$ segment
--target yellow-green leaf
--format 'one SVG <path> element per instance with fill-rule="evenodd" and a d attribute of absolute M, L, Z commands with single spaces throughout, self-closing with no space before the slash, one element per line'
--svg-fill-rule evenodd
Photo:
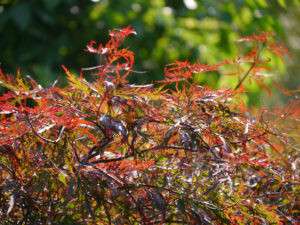
<path fill-rule="evenodd" d="M 67 187 L 66 179 L 65 174 L 61 173 L 58 175 L 58 179 Z"/>

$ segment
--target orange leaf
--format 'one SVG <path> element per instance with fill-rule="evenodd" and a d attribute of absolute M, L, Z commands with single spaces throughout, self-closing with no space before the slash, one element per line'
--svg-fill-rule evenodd
<path fill-rule="evenodd" d="M 81 130 L 81 132 L 89 136 L 93 141 L 96 146 L 98 146 L 98 142 L 94 135 L 91 133 L 85 130 Z"/>

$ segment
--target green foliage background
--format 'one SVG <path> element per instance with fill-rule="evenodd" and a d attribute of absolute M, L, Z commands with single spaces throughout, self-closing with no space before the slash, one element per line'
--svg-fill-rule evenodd
<path fill-rule="evenodd" d="M 279 58 L 273 60 L 272 70 L 277 74 L 275 79 L 287 88 L 294 89 L 299 85 L 300 33 L 299 27 L 300 21 L 300 5 L 299 0 L 208 0 L 191 1 L 187 0 L 135 0 L 96 0 L 90 1 L 68 0 L 63 1 L 55 0 L 0 0 L 0 59 L 2 69 L 6 72 L 13 73 L 20 67 L 22 75 L 30 75 L 46 86 L 59 77 L 64 81 L 64 73 L 60 65 L 63 64 L 77 74 L 81 68 L 97 65 L 97 59 L 90 56 L 82 50 L 92 39 L 99 43 L 107 42 L 108 29 L 121 28 L 130 25 L 137 31 L 138 35 L 129 39 L 125 42 L 136 55 L 136 61 L 134 70 L 147 71 L 147 74 L 132 74 L 130 78 L 132 83 L 149 82 L 162 79 L 164 66 L 176 60 L 188 60 L 193 63 L 198 60 L 202 63 L 215 63 L 235 57 L 238 52 L 246 52 L 247 46 L 235 43 L 237 38 L 249 35 L 260 30 L 273 31 L 277 34 L 278 42 L 284 41 L 292 55 L 292 59 L 287 60 L 287 72 Z M 271 106 L 278 103 L 278 99 L 285 100 L 274 87 L 275 93 L 271 99 L 267 98 L 266 92 L 254 85 L 250 87 L 252 94 L 248 96 L 248 103 L 256 105 L 262 104 Z M 218 73 L 210 73 L 200 77 L 200 82 L 217 87 L 234 87 L 233 78 L 223 76 L 222 71 Z M 193 1 L 197 6 L 194 10 Z"/>

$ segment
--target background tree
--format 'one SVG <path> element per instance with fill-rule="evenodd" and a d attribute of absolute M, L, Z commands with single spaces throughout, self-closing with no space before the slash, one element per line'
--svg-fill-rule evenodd
<path fill-rule="evenodd" d="M 136 39 L 129 38 L 127 42 L 138 57 L 135 70 L 148 72 L 142 76 L 134 73 L 127 78 L 134 83 L 141 83 L 145 80 L 149 82 L 162 79 L 161 75 L 165 65 L 175 60 L 183 60 L 188 59 L 192 62 L 199 61 L 204 64 L 208 62 L 214 63 L 235 57 L 237 52 L 245 47 L 234 45 L 235 40 L 239 37 L 250 35 L 254 32 L 261 30 L 273 30 L 278 36 L 279 40 L 287 40 L 287 46 L 291 53 L 293 59 L 288 64 L 287 76 L 278 79 L 284 79 L 284 83 L 291 89 L 296 89 L 298 84 L 299 56 L 298 49 L 300 45 L 298 29 L 299 23 L 299 0 L 288 1 L 280 0 L 213 1 L 209 0 L 196 1 L 192 0 L 163 0 L 139 1 L 125 0 L 121 2 L 112 0 L 88 1 L 69 0 L 64 2 L 55 0 L 49 1 L 30 0 L 26 1 L 10 0 L 0 0 L 0 60 L 4 71 L 15 71 L 20 67 L 24 74 L 28 74 L 37 79 L 46 86 L 63 73 L 59 65 L 64 64 L 77 71 L 84 67 L 96 65 L 98 61 L 97 56 L 90 56 L 86 54 L 79 54 L 84 48 L 83 44 L 93 40 L 103 42 L 107 41 L 106 30 L 131 25 L 140 34 Z M 224 85 L 229 86 L 234 86 L 231 79 L 222 75 L 222 71 L 218 71 L 206 76 L 199 77 L 199 82 L 219 88 Z M 266 93 L 256 86 L 252 84 L 249 102 L 258 105 L 261 101 L 272 104 L 281 96 L 274 93 L 274 100 L 265 101 Z M 281 61 L 276 59 L 271 67 L 275 74 L 283 74 L 285 70 Z M 266 81 L 271 88 L 271 81 Z M 61 80 L 65 81 L 63 75 Z"/>

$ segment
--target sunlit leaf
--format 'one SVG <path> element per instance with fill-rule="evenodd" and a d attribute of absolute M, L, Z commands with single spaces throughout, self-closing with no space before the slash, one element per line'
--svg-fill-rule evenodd
<path fill-rule="evenodd" d="M 15 201 L 14 195 L 12 195 L 10 196 L 9 207 L 6 214 L 8 215 L 12 210 L 14 205 Z"/>
<path fill-rule="evenodd" d="M 58 173 L 58 179 L 67 187 L 66 177 L 64 173 L 60 173 L 59 175 Z"/>

